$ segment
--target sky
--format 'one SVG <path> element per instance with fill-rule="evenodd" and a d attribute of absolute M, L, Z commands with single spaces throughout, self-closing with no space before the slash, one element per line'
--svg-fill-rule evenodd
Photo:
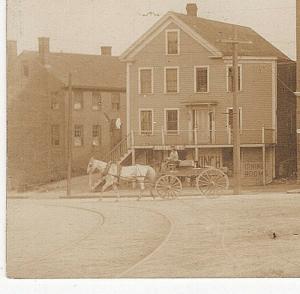
<path fill-rule="evenodd" d="M 295 59 L 296 52 L 295 33 L 295 0 L 253 0 L 249 1 L 233 0 L 200 0 L 196 1 L 180 0 L 7 0 L 7 38 L 11 40 L 17 40 L 19 53 L 25 50 L 37 50 L 38 44 L 37 38 L 42 36 L 50 38 L 50 50 L 54 52 L 67 52 L 93 54 L 100 54 L 100 46 L 113 46 L 113 55 L 119 55 L 124 51 L 141 35 L 149 28 L 163 15 L 168 11 L 173 11 L 185 13 L 186 2 L 196 2 L 198 7 L 198 16 L 252 27 L 255 30 L 281 50 L 291 58 Z"/>

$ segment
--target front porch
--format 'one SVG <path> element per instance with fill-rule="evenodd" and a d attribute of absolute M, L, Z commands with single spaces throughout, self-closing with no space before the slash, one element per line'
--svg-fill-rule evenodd
<path fill-rule="evenodd" d="M 205 132 L 196 128 L 195 129 L 185 130 L 179 130 L 172 132 L 161 129 L 160 131 L 154 130 L 152 132 L 144 133 L 136 131 L 131 131 L 131 146 L 135 148 L 153 148 L 159 150 L 167 150 L 172 144 L 180 148 L 195 148 L 208 147 L 212 148 L 225 147 L 232 147 L 233 143 L 232 130 L 229 128 L 214 130 L 210 130 Z M 268 144 L 276 144 L 276 137 L 275 130 L 263 127 L 260 129 L 244 129 L 240 130 L 240 143 L 242 147 L 262 146 Z"/>

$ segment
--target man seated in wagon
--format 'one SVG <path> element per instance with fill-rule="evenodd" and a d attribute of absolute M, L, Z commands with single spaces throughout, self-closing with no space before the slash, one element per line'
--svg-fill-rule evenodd
<path fill-rule="evenodd" d="M 177 151 L 174 145 L 171 146 L 171 151 L 169 156 L 168 159 L 171 162 L 178 162 L 179 160 L 178 152 Z"/>

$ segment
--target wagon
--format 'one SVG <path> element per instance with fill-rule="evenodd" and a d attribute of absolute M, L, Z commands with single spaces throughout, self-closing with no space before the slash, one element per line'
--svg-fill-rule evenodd
<path fill-rule="evenodd" d="M 176 198 L 182 191 L 183 186 L 181 182 L 185 181 L 189 182 L 192 186 L 196 186 L 197 189 L 201 195 L 205 195 L 212 197 L 221 193 L 228 189 L 229 183 L 228 177 L 225 172 L 220 169 L 210 166 L 203 167 L 199 168 L 195 167 L 195 162 L 192 160 L 183 160 L 185 161 L 173 162 L 163 162 L 160 169 L 160 174 L 155 184 L 155 189 L 158 195 L 164 198 Z"/>

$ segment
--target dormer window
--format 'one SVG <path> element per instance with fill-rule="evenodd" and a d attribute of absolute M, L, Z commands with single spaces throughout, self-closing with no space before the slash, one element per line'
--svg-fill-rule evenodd
<path fill-rule="evenodd" d="M 167 30 L 166 33 L 166 54 L 169 55 L 178 55 L 179 53 L 179 30 Z"/>

